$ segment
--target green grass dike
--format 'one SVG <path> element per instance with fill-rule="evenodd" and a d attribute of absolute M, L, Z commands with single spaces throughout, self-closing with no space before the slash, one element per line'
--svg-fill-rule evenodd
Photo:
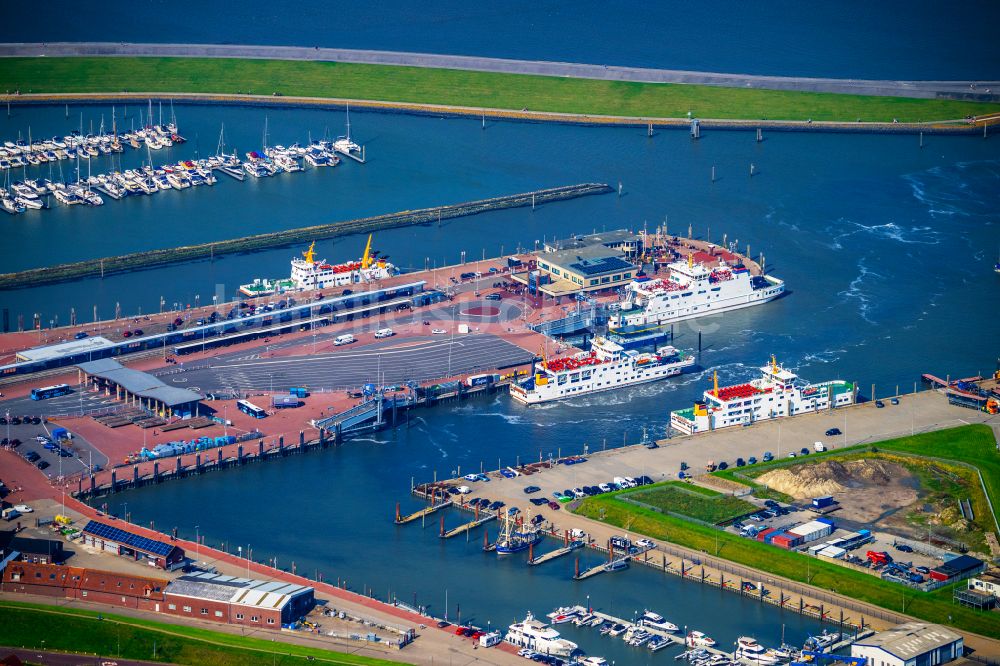
<path fill-rule="evenodd" d="M 204 666 L 284 666 L 312 663 L 377 666 L 399 663 L 380 659 L 286 643 L 219 632 L 183 625 L 176 625 L 87 610 L 27 603 L 0 601 L 0 645 L 61 651 L 79 654 L 97 654 L 111 659 L 118 658 Z"/>
<path fill-rule="evenodd" d="M 698 85 L 624 82 L 414 67 L 303 61 L 204 58 L 109 57 L 0 58 L 0 89 L 25 93 L 118 93 L 124 91 L 151 93 L 280 94 L 285 96 L 329 98 L 476 107 L 592 115 L 668 118 L 686 118 L 689 111 L 699 118 L 857 122 L 935 122 L 988 114 L 1000 111 L 1000 104 L 944 100 L 732 88 Z"/>
<path fill-rule="evenodd" d="M 966 585 L 965 580 L 930 592 L 922 592 L 808 555 L 788 551 L 681 517 L 684 504 L 672 503 L 673 514 L 628 501 L 627 497 L 632 490 L 585 498 L 574 510 L 578 514 L 655 539 L 673 543 L 865 602 L 932 622 L 946 624 L 994 638 L 1000 638 L 1000 625 L 994 613 L 978 611 L 953 604 L 953 588 Z M 993 507 L 1000 506 L 1000 454 L 991 427 L 977 424 L 942 430 L 789 460 L 777 460 L 772 463 L 717 473 L 721 477 L 754 486 L 746 480 L 760 471 L 788 465 L 803 464 L 832 455 L 853 455 L 866 451 L 899 453 L 917 460 L 945 461 L 979 470 Z M 676 482 L 651 486 L 646 490 L 674 486 Z M 992 515 L 982 521 L 993 531 Z M 688 509 L 690 516 L 699 519 L 704 516 Z"/>

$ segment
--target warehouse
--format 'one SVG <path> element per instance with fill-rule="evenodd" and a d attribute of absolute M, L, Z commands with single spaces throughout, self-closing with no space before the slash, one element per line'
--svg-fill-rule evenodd
<path fill-rule="evenodd" d="M 866 658 L 868 666 L 938 666 L 963 656 L 964 645 L 962 636 L 940 625 L 917 622 L 909 622 L 860 640 L 851 646 L 851 657 Z"/>
<path fill-rule="evenodd" d="M 981 560 L 967 555 L 963 555 L 954 558 L 932 569 L 930 573 L 931 578 L 938 581 L 948 581 L 959 580 L 967 578 L 980 572 L 985 568 L 985 563 Z"/>
<path fill-rule="evenodd" d="M 266 581 L 242 578 L 213 573 L 201 572 L 182 576 L 169 584 L 165 591 L 166 613 L 180 616 L 211 620 L 217 622 L 278 629 L 299 619 L 308 613 L 315 604 L 313 588 L 277 581 Z"/>
<path fill-rule="evenodd" d="M 92 520 L 82 530 L 82 544 L 122 556 L 126 556 L 139 561 L 145 561 L 152 566 L 167 570 L 171 570 L 182 565 L 185 558 L 184 551 L 177 546 L 140 535 L 103 523 Z"/>
<path fill-rule="evenodd" d="M 3 572 L 3 587 L 5 591 L 44 596 L 76 599 L 122 607 L 154 611 L 160 611 L 162 607 L 163 591 L 167 584 L 165 580 L 69 566 L 23 562 L 11 562 Z"/>

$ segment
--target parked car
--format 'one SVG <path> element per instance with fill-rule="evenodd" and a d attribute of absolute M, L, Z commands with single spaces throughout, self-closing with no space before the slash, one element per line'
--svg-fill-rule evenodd
<path fill-rule="evenodd" d="M 431 333 L 435 335 L 442 335 L 447 334 L 447 330 L 439 328 L 435 328 L 431 330 Z"/>
<path fill-rule="evenodd" d="M 838 428 L 829 428 L 825 433 L 825 435 L 829 437 L 833 436 L 837 436 L 842 434 L 842 431 Z"/>
<path fill-rule="evenodd" d="M 876 400 L 876 402 L 875 403 L 877 408 L 884 408 L 885 406 L 884 402 L 880 400 Z"/>
<path fill-rule="evenodd" d="M 752 465 L 757 464 L 758 460 L 755 456 L 750 456 L 747 460 L 747 465 Z"/>
<path fill-rule="evenodd" d="M 809 454 L 810 452 L 808 448 L 804 447 L 800 449 L 800 454 L 804 456 Z"/>
<path fill-rule="evenodd" d="M 898 405 L 899 403 L 899 399 L 894 397 L 895 398 L 891 398 L 890 403 L 893 405 Z"/>
<path fill-rule="evenodd" d="M 41 460 L 36 463 L 36 467 L 41 470 L 43 470 L 49 467 L 50 465 L 51 464 L 44 460 Z"/>
<path fill-rule="evenodd" d="M 531 485 L 524 488 L 523 491 L 526 494 L 530 494 L 538 492 L 541 490 L 538 486 Z"/>
<path fill-rule="evenodd" d="M 529 501 L 532 505 L 539 506 L 547 505 L 549 501 L 547 498 L 541 497 L 537 497 L 533 498 L 530 498 Z"/>
<path fill-rule="evenodd" d="M 773 454 L 768 451 L 764 453 L 763 458 L 763 462 L 769 462 L 773 460 L 774 458 Z"/>
<path fill-rule="evenodd" d="M 560 505 L 558 503 L 553 501 L 549 501 L 548 503 L 548 507 L 553 510 L 558 510 L 560 509 Z"/>
<path fill-rule="evenodd" d="M 738 457 L 735 462 L 735 463 L 737 467 L 741 467 L 746 465 L 746 463 L 744 459 L 740 457 Z"/>

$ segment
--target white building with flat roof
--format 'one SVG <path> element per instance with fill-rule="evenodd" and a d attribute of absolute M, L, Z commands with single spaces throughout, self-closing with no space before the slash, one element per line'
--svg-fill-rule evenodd
<path fill-rule="evenodd" d="M 964 646 L 963 637 L 950 629 L 939 625 L 919 622 L 909 622 L 860 640 L 851 646 L 851 656 L 866 658 L 868 666 L 940 666 L 963 656 Z"/>

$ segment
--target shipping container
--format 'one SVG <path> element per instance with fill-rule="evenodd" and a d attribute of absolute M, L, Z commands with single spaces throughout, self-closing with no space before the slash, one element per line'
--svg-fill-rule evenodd
<path fill-rule="evenodd" d="M 833 529 L 832 525 L 816 521 L 809 522 L 787 530 L 791 533 L 802 537 L 803 542 L 810 542 L 823 537 L 827 536 L 832 533 Z"/>
<path fill-rule="evenodd" d="M 828 495 L 828 496 L 817 497 L 812 499 L 812 504 L 814 508 L 825 508 L 832 505 L 834 501 L 833 497 Z"/>
<path fill-rule="evenodd" d="M 846 553 L 845 549 L 834 546 L 828 546 L 818 552 L 818 556 L 834 559 L 842 559 Z"/>
<path fill-rule="evenodd" d="M 289 389 L 289 393 L 299 398 L 305 398 L 309 396 L 308 390 L 304 387 L 293 387 Z"/>
<path fill-rule="evenodd" d="M 276 395 L 272 396 L 272 406 L 275 408 L 292 408 L 299 407 L 301 403 L 298 397 L 290 394 L 286 395 Z"/>
<path fill-rule="evenodd" d="M 756 539 L 759 541 L 764 541 L 770 535 L 780 531 L 775 528 L 768 528 L 757 533 Z"/>
<path fill-rule="evenodd" d="M 834 525 L 834 521 L 831 519 L 825 517 L 821 517 L 816 519 L 816 522 L 819 522 L 824 523 L 830 525 Z"/>
<path fill-rule="evenodd" d="M 492 384 L 497 382 L 501 379 L 499 374 L 481 374 L 468 377 L 466 380 L 466 384 L 471 387 Z"/>

